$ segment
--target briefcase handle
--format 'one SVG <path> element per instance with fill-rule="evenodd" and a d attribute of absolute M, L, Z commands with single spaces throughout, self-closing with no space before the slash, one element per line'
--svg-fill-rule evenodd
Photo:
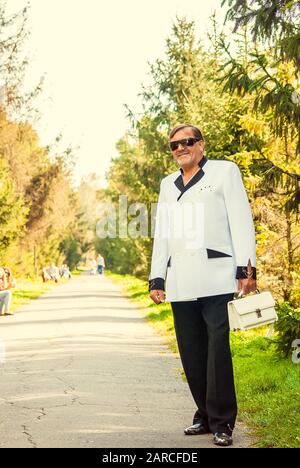
<path fill-rule="evenodd" d="M 239 293 L 237 297 L 239 299 L 246 296 L 245 294 L 244 296 L 243 290 L 243 288 Z M 260 294 L 260 290 L 257 288 L 256 287 L 255 294 Z"/>

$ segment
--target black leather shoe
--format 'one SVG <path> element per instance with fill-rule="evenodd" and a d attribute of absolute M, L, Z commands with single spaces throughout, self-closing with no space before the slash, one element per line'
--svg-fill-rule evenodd
<path fill-rule="evenodd" d="M 232 436 L 229 435 L 225 433 L 215 433 L 214 436 L 213 441 L 215 445 L 224 446 L 228 446 L 232 445 L 233 441 Z"/>
<path fill-rule="evenodd" d="M 201 435 L 205 434 L 210 433 L 210 431 L 207 425 L 206 425 L 202 422 L 198 422 L 200 423 L 196 423 L 189 427 L 184 430 L 184 434 L 187 435 Z"/>

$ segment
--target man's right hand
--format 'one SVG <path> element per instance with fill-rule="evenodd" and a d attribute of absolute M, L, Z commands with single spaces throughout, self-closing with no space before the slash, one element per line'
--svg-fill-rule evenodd
<path fill-rule="evenodd" d="M 162 290 L 151 290 L 150 292 L 150 296 L 153 301 L 157 304 L 159 304 L 165 302 L 165 292 Z"/>

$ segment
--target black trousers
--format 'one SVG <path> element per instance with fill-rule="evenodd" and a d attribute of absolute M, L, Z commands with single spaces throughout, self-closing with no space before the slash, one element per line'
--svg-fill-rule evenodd
<path fill-rule="evenodd" d="M 171 302 L 178 346 L 183 367 L 191 392 L 197 406 L 197 410 L 194 416 L 193 423 L 203 421 L 208 424 L 211 432 L 224 432 L 231 434 L 234 428 L 237 410 L 231 354 L 229 340 L 229 326 L 227 308 L 227 304 L 233 297 L 233 293 L 200 298 L 195 301 Z"/>

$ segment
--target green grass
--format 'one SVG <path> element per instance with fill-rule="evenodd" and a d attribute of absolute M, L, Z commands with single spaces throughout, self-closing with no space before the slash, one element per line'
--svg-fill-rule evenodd
<path fill-rule="evenodd" d="M 232 334 L 231 340 L 240 418 L 249 426 L 253 428 L 258 439 L 257 446 L 264 447 L 300 448 L 300 366 L 289 360 L 278 359 L 272 341 L 260 336 L 250 335 L 241 332 L 237 334 Z"/>
<path fill-rule="evenodd" d="M 231 333 L 231 345 L 239 410 L 239 420 L 245 424 L 250 429 L 255 441 L 254 446 L 263 447 L 300 448 L 300 364 L 295 364 L 290 360 L 278 359 L 272 340 L 265 338 L 266 329 L 262 328 L 251 331 Z M 129 275 L 124 276 L 107 273 L 111 279 L 123 285 L 124 291 L 130 299 L 136 302 L 146 313 L 146 317 L 159 333 L 163 335 L 173 352 L 178 352 L 175 336 L 171 309 L 169 304 L 163 304 L 156 306 L 149 297 L 148 284 Z"/>
<path fill-rule="evenodd" d="M 72 276 L 76 276 L 75 277 L 82 275 L 80 274 L 85 270 L 77 269 L 76 270 L 72 270 L 71 272 Z"/>
<path fill-rule="evenodd" d="M 28 303 L 33 299 L 35 299 L 42 295 L 45 292 L 49 290 L 53 287 L 53 283 L 44 283 L 39 279 L 35 280 L 23 279 L 18 279 L 16 288 L 12 290 L 13 294 L 12 300 L 11 311 L 14 312 L 21 306 Z"/>
<path fill-rule="evenodd" d="M 52 281 L 45 283 L 42 282 L 41 278 L 35 279 L 24 279 L 20 278 L 22 279 L 17 279 L 17 287 L 11 291 L 13 292 L 11 312 L 15 312 L 19 307 L 28 303 L 32 300 L 37 298 L 46 292 L 54 288 L 56 285 L 54 281 Z M 77 276 L 81 274 L 81 272 L 76 270 L 71 272 L 73 276 Z M 64 283 L 69 281 L 66 279 L 61 279 L 60 284 Z"/>

